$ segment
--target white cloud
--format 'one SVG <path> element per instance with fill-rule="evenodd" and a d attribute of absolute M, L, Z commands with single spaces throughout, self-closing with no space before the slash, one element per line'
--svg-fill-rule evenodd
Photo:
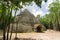
<path fill-rule="evenodd" d="M 41 7 L 42 5 L 42 8 L 40 8 L 33 2 L 32 6 L 28 6 L 27 9 L 30 11 L 36 16 L 39 14 L 42 16 L 43 16 L 47 13 L 49 13 L 48 10 L 48 8 L 49 4 L 53 2 L 53 0 L 49 0 L 45 3 L 43 0 Z"/>
<path fill-rule="evenodd" d="M 47 13 L 50 13 L 48 12 L 48 8 L 49 4 L 53 1 L 52 0 L 48 0 L 46 4 L 43 0 L 41 7 L 42 5 L 42 8 L 39 8 L 34 2 L 30 3 L 32 4 L 23 8 L 25 9 L 26 8 L 27 9 L 33 14 L 36 16 L 39 14 L 42 16 L 43 16 Z M 32 5 L 32 6 L 31 7 L 31 5 Z"/>
<path fill-rule="evenodd" d="M 39 14 L 42 16 L 43 16 L 47 13 L 49 13 L 48 10 L 48 8 L 49 4 L 53 2 L 53 0 L 49 0 L 45 3 L 43 0 L 41 7 L 42 5 L 42 8 L 40 8 L 33 2 L 32 1 L 31 5 L 25 7 L 24 5 L 24 10 L 26 8 L 27 9 L 36 16 Z M 19 11 L 16 13 L 19 14 L 21 12 Z M 13 12 L 14 14 L 14 11 Z"/>

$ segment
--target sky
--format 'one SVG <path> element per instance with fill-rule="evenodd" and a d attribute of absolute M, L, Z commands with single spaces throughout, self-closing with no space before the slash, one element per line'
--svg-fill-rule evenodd
<path fill-rule="evenodd" d="M 37 6 L 33 1 L 32 6 L 26 6 L 27 9 L 35 15 L 33 16 L 37 16 L 38 14 L 42 16 L 43 16 L 47 13 L 49 13 L 48 9 L 49 3 L 50 5 L 53 1 L 54 0 L 49 0 L 45 3 L 43 0 L 41 7 L 41 8 Z"/>
<path fill-rule="evenodd" d="M 49 13 L 49 11 L 48 11 L 48 6 L 49 6 L 49 4 L 51 4 L 53 2 L 53 0 L 49 0 L 45 3 L 44 1 L 42 2 L 41 8 L 39 7 L 33 2 L 31 3 L 31 5 L 28 6 L 24 6 L 24 8 L 23 9 L 28 9 L 34 16 L 37 16 L 39 14 L 40 16 L 44 16 L 46 13 Z M 19 11 L 17 11 L 17 14 L 19 14 L 20 13 L 20 10 Z M 13 11 L 13 13 L 15 12 Z M 31 5 L 33 5 L 31 6 Z M 14 15 L 14 14 L 13 15 Z"/>

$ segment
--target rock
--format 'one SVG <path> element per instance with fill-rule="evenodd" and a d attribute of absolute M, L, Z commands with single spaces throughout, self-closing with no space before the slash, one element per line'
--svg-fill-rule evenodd
<path fill-rule="evenodd" d="M 32 14 L 26 8 L 23 12 L 20 13 L 18 16 L 16 16 L 15 20 L 14 20 L 15 23 L 14 23 L 13 32 L 16 32 L 16 27 L 17 27 L 17 32 L 22 32 L 22 33 L 31 32 L 33 31 L 33 28 L 35 23 L 38 23 L 38 21 L 37 20 L 36 17 Z M 18 22 L 18 23 L 17 23 Z M 17 24 L 18 24 L 18 25 Z M 11 27 L 12 27 L 12 26 Z"/>
<path fill-rule="evenodd" d="M 34 27 L 34 31 L 37 32 L 41 32 L 46 31 L 45 25 L 44 27 L 42 24 L 35 24 Z"/>

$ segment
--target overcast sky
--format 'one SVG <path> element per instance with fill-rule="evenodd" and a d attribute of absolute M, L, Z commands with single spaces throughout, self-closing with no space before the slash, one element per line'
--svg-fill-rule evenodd
<path fill-rule="evenodd" d="M 53 1 L 54 0 L 49 0 L 45 3 L 43 0 L 41 7 L 41 8 L 37 6 L 34 2 L 30 3 L 32 4 L 23 8 L 26 9 L 24 8 L 28 9 L 33 15 L 34 13 L 34 16 L 37 16 L 38 14 L 42 16 L 43 16 L 47 13 L 49 13 L 48 9 L 49 3 L 50 5 Z M 20 9 L 17 13 L 18 15 L 20 13 Z M 12 12 L 14 13 L 14 11 Z M 31 7 L 31 5 L 32 5 L 32 6 Z M 13 14 L 13 15 L 14 15 L 15 14 Z"/>

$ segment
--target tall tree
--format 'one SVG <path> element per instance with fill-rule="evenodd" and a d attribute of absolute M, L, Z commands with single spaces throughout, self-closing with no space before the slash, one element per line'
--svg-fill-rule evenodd
<path fill-rule="evenodd" d="M 3 40 L 8 40 L 8 34 L 11 21 L 12 20 L 10 20 L 12 15 L 12 11 L 13 9 L 17 11 L 17 9 L 22 8 L 22 6 L 23 5 L 28 5 L 33 1 L 39 6 L 41 5 L 42 1 L 42 0 L 0 0 L 0 1 L 2 4 L 2 12 L 1 19 L 3 23 L 3 28 L 4 26 L 3 31 Z M 7 39 L 5 38 L 6 36 L 5 37 L 6 33 L 6 28 L 9 28 L 8 29 L 7 34 Z M 6 14 L 6 12 L 9 16 L 9 19 L 7 19 Z M 7 27 L 7 24 L 9 24 L 9 26 Z M 44 0 L 46 2 L 48 0 Z M 22 5 L 21 4 L 20 6 L 21 1 L 22 3 Z M 28 2 L 29 4 L 27 4 Z M 8 22 L 8 20 L 9 20 L 9 21 Z M 6 23 L 6 21 L 7 21 L 7 22 Z"/>
<path fill-rule="evenodd" d="M 59 24 L 58 26 L 59 22 L 60 17 L 59 19 L 60 10 L 59 12 L 60 8 L 60 2 L 59 4 L 60 1 L 58 0 L 56 0 L 56 1 L 51 4 L 50 4 L 49 8 L 51 8 L 49 10 L 50 12 L 53 16 L 53 26 L 54 30 L 58 30 L 59 28 Z"/>

